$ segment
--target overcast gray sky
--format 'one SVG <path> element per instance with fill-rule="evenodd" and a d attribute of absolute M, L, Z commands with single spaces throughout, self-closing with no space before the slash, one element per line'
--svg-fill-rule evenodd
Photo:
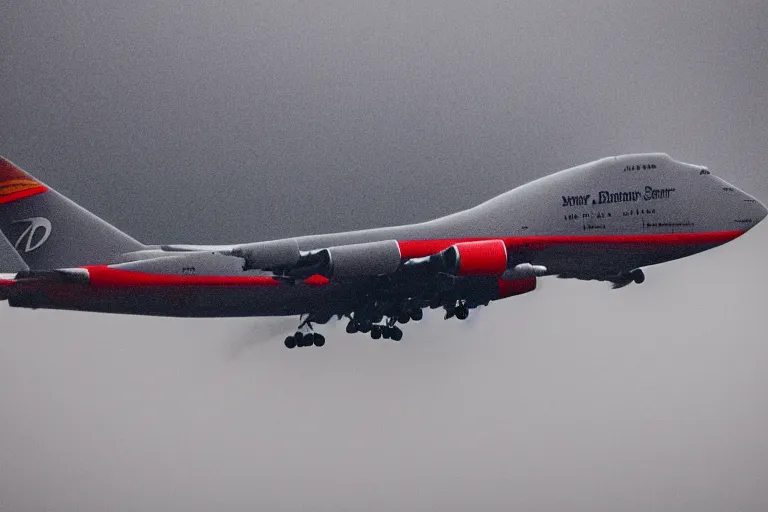
<path fill-rule="evenodd" d="M 768 316 L 766 312 L 768 225 L 764 223 L 735 242 L 696 257 L 647 269 L 647 283 L 611 292 L 606 284 L 544 280 L 542 290 L 485 307 L 465 325 L 429 314 L 398 346 L 345 335 L 341 325 L 326 327 L 326 348 L 286 351 L 281 341 L 292 320 L 176 320 L 0 308 L 0 511 L 196 510 L 627 510 L 756 511 L 768 509 Z M 225 243 L 426 220 L 471 205 L 545 174 L 605 156 L 638 151 L 663 151 L 680 160 L 699 163 L 760 199 L 768 202 L 768 7 L 765 1 L 583 2 L 328 2 L 14 2 L 0 11 L 0 154 L 145 243 Z"/>

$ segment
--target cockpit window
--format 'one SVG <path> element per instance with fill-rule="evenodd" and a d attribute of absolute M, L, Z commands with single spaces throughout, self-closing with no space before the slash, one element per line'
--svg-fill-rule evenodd
<path fill-rule="evenodd" d="M 699 174 L 702 175 L 709 175 L 710 173 L 710 171 L 708 169 L 704 168 L 702 168 Z"/>

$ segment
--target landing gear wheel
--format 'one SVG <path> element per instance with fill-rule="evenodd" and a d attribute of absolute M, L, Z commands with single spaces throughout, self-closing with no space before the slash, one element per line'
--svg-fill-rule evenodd
<path fill-rule="evenodd" d="M 630 276 L 636 284 L 640 284 L 644 282 L 645 281 L 645 277 L 644 272 L 640 269 L 634 269 L 630 274 Z"/>
<path fill-rule="evenodd" d="M 305 337 L 302 332 L 297 332 L 294 336 L 295 341 L 295 345 L 298 347 L 304 347 L 305 345 Z"/>
<path fill-rule="evenodd" d="M 357 333 L 359 329 L 357 323 L 353 321 L 351 321 L 347 324 L 346 328 L 346 332 L 350 334 L 352 334 Z"/>
<path fill-rule="evenodd" d="M 313 337 L 314 344 L 316 347 L 320 347 L 324 346 L 325 342 L 325 340 L 324 336 L 318 333 L 315 333 Z"/>
<path fill-rule="evenodd" d="M 423 317 L 423 313 L 422 309 L 414 309 L 410 314 L 410 318 L 415 321 L 420 321 Z"/>
<path fill-rule="evenodd" d="M 372 326 L 370 331 L 370 335 L 372 339 L 380 339 L 382 336 L 382 332 L 380 326 L 375 325 L 373 326 Z"/>
<path fill-rule="evenodd" d="M 397 319 L 399 323 L 403 324 L 407 323 L 410 319 L 410 315 L 407 313 L 403 313 L 399 315 L 398 315 Z"/>
<path fill-rule="evenodd" d="M 382 338 L 386 339 L 390 339 L 391 335 L 391 329 L 388 327 L 383 327 L 381 328 Z"/>
<path fill-rule="evenodd" d="M 297 346 L 296 343 L 296 339 L 292 336 L 287 336 L 285 339 L 284 343 L 286 347 L 286 348 L 291 349 L 295 348 Z"/>
<path fill-rule="evenodd" d="M 397 327 L 393 327 L 391 330 L 390 336 L 393 341 L 399 341 L 401 340 L 403 335 L 403 331 Z"/>
<path fill-rule="evenodd" d="M 456 307 L 455 316 L 460 320 L 465 320 L 468 318 L 469 314 L 469 310 L 466 306 L 462 306 L 457 308 Z"/>
<path fill-rule="evenodd" d="M 367 324 L 362 324 L 358 326 L 359 331 L 363 333 L 368 333 L 370 332 L 372 327 L 371 325 L 366 323 Z"/>

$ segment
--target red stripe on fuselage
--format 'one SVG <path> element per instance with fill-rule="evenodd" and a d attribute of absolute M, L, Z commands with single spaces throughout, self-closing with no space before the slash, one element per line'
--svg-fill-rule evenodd
<path fill-rule="evenodd" d="M 154 274 L 111 268 L 107 266 L 85 266 L 89 274 L 89 282 L 91 287 L 126 287 L 173 286 L 279 286 L 280 282 L 272 277 L 264 276 L 205 276 Z"/>
<path fill-rule="evenodd" d="M 158 286 L 216 286 L 229 287 L 267 286 L 272 287 L 281 285 L 280 281 L 268 276 L 206 276 L 184 275 L 154 274 L 113 268 L 101 265 L 81 267 L 88 270 L 89 276 L 89 282 L 92 287 L 135 287 Z M 316 274 L 304 280 L 305 284 L 312 286 L 322 286 L 330 283 L 326 277 Z"/>
<path fill-rule="evenodd" d="M 670 245 L 723 244 L 736 238 L 745 232 L 744 231 L 728 231 L 693 233 L 652 234 L 634 235 L 597 235 L 575 236 L 566 235 L 542 236 L 497 237 L 503 240 L 508 250 L 523 249 L 542 249 L 558 245 L 577 244 L 655 245 Z M 437 253 L 457 243 L 494 239 L 492 238 L 456 238 L 454 239 L 422 240 L 412 240 L 398 241 L 401 253 L 403 259 L 427 256 Z"/>

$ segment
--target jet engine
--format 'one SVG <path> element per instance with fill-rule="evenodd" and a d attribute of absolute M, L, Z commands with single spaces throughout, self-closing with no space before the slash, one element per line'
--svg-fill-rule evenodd
<path fill-rule="evenodd" d="M 254 243 L 239 246 L 226 253 L 244 259 L 243 270 L 256 269 L 268 270 L 293 278 L 305 278 L 315 274 L 331 277 L 342 278 L 364 276 L 370 276 L 395 272 L 402 261 L 398 241 L 392 240 L 346 245 L 314 250 L 300 251 L 296 239 Z"/>
<path fill-rule="evenodd" d="M 297 241 L 293 239 L 252 243 L 238 246 L 228 252 L 230 255 L 242 258 L 244 261 L 243 270 L 250 270 L 254 269 L 269 270 L 295 267 L 301 256 Z"/>
<path fill-rule="evenodd" d="M 503 274 L 507 268 L 507 252 L 505 244 L 501 239 L 465 242 L 458 243 L 443 251 L 442 255 L 448 272 L 454 275 L 465 276 L 497 276 Z"/>
<path fill-rule="evenodd" d="M 511 280 L 507 280 L 499 278 L 498 281 L 498 295 L 497 299 L 501 299 L 505 298 L 530 292 L 536 289 L 537 283 L 537 277 L 530 277 L 528 278 Z"/>
<path fill-rule="evenodd" d="M 319 262 L 318 273 L 327 277 L 344 278 L 381 275 L 394 273 L 399 267 L 401 260 L 401 255 L 398 243 L 394 239 L 376 242 L 344 245 L 303 253 L 299 263 L 300 267 L 304 261 L 315 263 Z"/>
<path fill-rule="evenodd" d="M 548 273 L 547 267 L 540 265 L 535 265 L 528 263 L 522 263 L 506 270 L 500 277 L 504 280 L 508 280 L 512 281 L 517 280 L 524 280 L 532 277 L 543 276 Z"/>
<path fill-rule="evenodd" d="M 537 287 L 537 277 L 522 279 L 508 280 L 494 276 L 474 276 L 470 278 L 453 277 L 454 281 L 452 287 L 444 291 L 447 297 L 461 299 L 471 308 L 487 304 L 491 301 L 498 300 L 534 291 Z"/>

